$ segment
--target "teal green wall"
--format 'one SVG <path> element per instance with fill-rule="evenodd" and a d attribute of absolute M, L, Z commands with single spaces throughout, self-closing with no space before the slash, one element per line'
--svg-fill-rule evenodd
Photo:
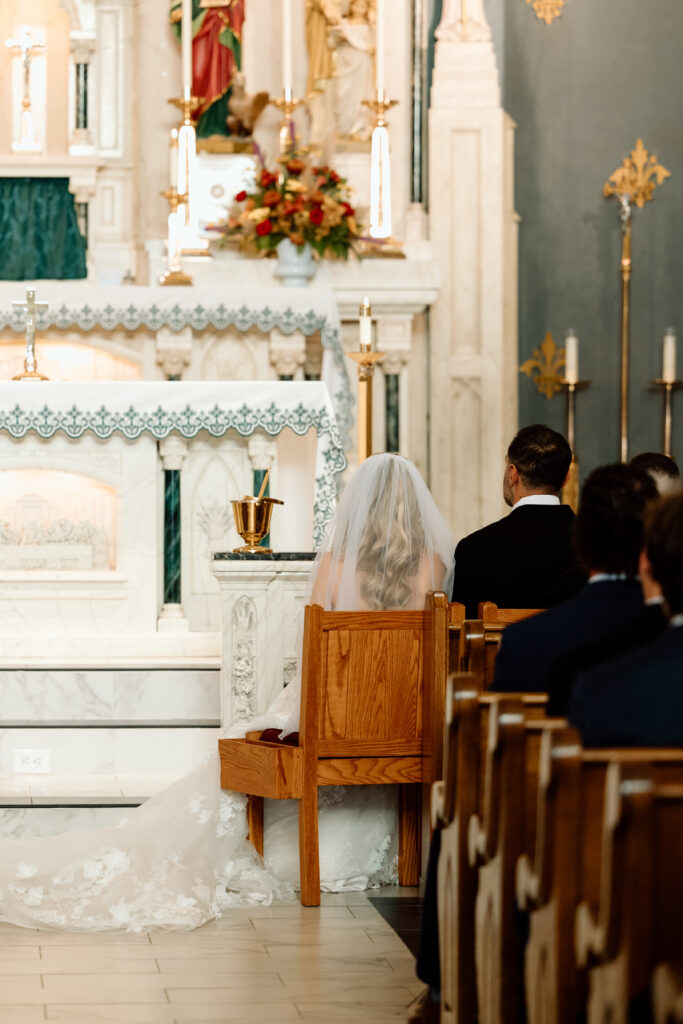
<path fill-rule="evenodd" d="M 661 397 L 649 390 L 649 381 L 661 371 L 661 339 L 667 325 L 674 324 L 679 338 L 678 369 L 683 377 L 683 0 L 569 0 L 562 16 L 549 26 L 538 20 L 524 0 L 504 0 L 504 24 L 500 24 L 501 0 L 485 0 L 492 22 L 495 16 L 499 67 L 503 66 L 504 106 L 517 123 L 515 182 L 516 208 L 521 217 L 519 253 L 519 362 L 529 357 L 549 329 L 561 344 L 567 327 L 575 326 L 579 339 L 580 371 L 592 384 L 578 399 L 577 449 L 583 475 L 596 465 L 619 458 L 619 265 L 621 241 L 616 201 L 602 198 L 602 185 L 640 138 L 672 173 L 649 204 L 634 213 L 630 428 L 630 453 L 661 447 Z M 560 396 L 548 402 L 522 374 L 519 380 L 519 424 L 541 421 L 563 429 L 565 403 Z M 683 461 L 683 392 L 675 399 L 673 452 Z"/>

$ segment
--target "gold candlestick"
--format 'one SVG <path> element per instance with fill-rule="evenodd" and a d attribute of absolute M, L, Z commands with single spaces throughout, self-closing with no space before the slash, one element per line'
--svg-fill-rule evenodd
<path fill-rule="evenodd" d="M 163 286 L 189 286 L 193 284 L 193 278 L 182 270 L 179 248 L 172 251 L 172 241 L 170 230 L 167 243 L 168 249 L 168 269 L 159 278 L 159 284 Z M 188 193 L 179 193 L 173 185 L 159 194 L 168 200 L 171 211 L 170 217 L 175 217 L 179 206 L 188 203 Z"/>
<path fill-rule="evenodd" d="M 664 380 L 659 378 L 652 381 L 653 385 L 662 390 L 663 394 L 663 446 L 662 451 L 666 456 L 671 457 L 672 420 L 672 400 L 673 392 L 683 387 L 683 380 Z"/>
<path fill-rule="evenodd" d="M 294 98 L 290 87 L 286 87 L 281 97 L 269 99 L 269 104 L 275 106 L 282 115 L 279 132 L 279 139 L 280 153 L 284 154 L 293 148 L 298 138 L 292 129 L 295 111 L 308 101 L 302 99 Z"/>

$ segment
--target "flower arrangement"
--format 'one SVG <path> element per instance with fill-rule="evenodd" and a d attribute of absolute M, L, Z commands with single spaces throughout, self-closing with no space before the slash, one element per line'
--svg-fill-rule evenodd
<path fill-rule="evenodd" d="M 301 251 L 308 242 L 319 257 L 347 259 L 359 234 L 353 207 L 350 203 L 351 189 L 346 180 L 329 167 L 310 165 L 293 150 L 280 158 L 281 170 L 277 173 L 269 171 L 261 159 L 253 191 L 241 190 L 235 197 L 235 202 L 227 221 L 213 227 L 222 234 L 221 245 L 230 237 L 238 236 L 242 247 L 248 250 L 265 253 L 275 250 L 280 242 L 287 238 Z"/>

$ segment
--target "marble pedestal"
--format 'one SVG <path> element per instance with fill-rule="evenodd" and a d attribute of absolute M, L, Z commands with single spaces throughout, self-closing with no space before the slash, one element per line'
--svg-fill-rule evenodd
<path fill-rule="evenodd" d="M 221 670 L 221 729 L 241 721 L 246 721 L 265 711 L 283 687 L 292 680 L 296 671 L 303 604 L 314 553 L 277 553 L 265 556 L 218 552 L 213 555 L 212 570 L 220 585 L 223 628 Z"/>

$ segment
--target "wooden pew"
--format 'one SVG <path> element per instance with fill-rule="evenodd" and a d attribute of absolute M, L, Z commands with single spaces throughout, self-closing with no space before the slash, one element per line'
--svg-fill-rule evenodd
<path fill-rule="evenodd" d="M 263 741 L 257 731 L 241 739 L 219 739 L 222 788 L 249 794 L 249 835 L 259 852 L 263 852 L 263 798 L 299 800 L 299 827 L 301 904 L 318 907 L 320 898 L 317 806 L 319 786 L 399 784 L 399 882 L 404 885 L 418 884 L 420 859 L 420 798 L 422 785 L 440 777 L 447 654 L 447 601 L 444 594 L 428 594 L 426 612 L 326 612 L 317 605 L 306 606 L 302 660 L 301 724 L 297 746 Z"/>
<path fill-rule="evenodd" d="M 599 902 L 597 912 L 585 901 L 577 907 L 575 923 L 577 961 L 580 967 L 589 966 L 588 1024 L 628 1024 L 628 1020 L 648 1020 L 653 969 L 657 963 L 667 964 L 683 957 L 683 770 L 680 785 L 655 785 L 649 764 L 627 765 L 613 763 L 608 766 L 605 786 Z"/>
<path fill-rule="evenodd" d="M 468 1022 L 476 1019 L 477 1007 L 475 975 L 474 940 L 475 903 L 477 888 L 477 870 L 468 860 L 467 833 L 470 818 L 482 810 L 490 710 L 498 706 L 500 695 L 478 693 L 478 677 L 466 674 L 450 676 L 446 703 L 445 778 L 440 786 L 435 787 L 435 825 L 443 827 L 438 870 L 438 890 L 441 985 L 441 1021 L 446 1022 Z M 517 695 L 524 717 L 542 719 L 547 697 L 541 694 Z M 516 695 L 505 695 L 505 699 L 514 699 Z"/>
<path fill-rule="evenodd" d="M 449 642 L 449 671 L 466 672 L 473 672 L 481 676 L 483 690 L 490 689 L 493 680 L 495 661 L 503 631 L 507 626 L 539 613 L 543 609 L 503 609 L 491 602 L 484 602 L 479 605 L 477 619 L 463 620 L 457 634 L 457 639 L 452 631 Z"/>
<path fill-rule="evenodd" d="M 577 907 L 584 901 L 595 911 L 599 905 L 604 791 L 607 772 L 611 763 L 626 765 L 647 762 L 657 784 L 678 784 L 683 776 L 683 750 L 652 749 L 582 750 L 578 733 L 570 728 L 544 733 L 541 742 L 535 848 L 532 854 L 523 853 L 517 862 L 516 887 L 518 907 L 529 914 L 529 935 L 525 956 L 525 983 L 528 1024 L 575 1024 L 582 1019 L 587 1000 L 587 972 L 576 963 L 573 923 Z"/>
<path fill-rule="evenodd" d="M 480 1024 L 516 1024 L 524 1019 L 523 965 L 524 935 L 515 904 L 515 874 L 517 858 L 524 852 L 533 850 L 535 842 L 536 808 L 541 738 L 546 732 L 567 727 L 564 719 L 537 718 L 537 712 L 543 705 L 532 701 L 532 694 L 522 698 L 491 694 L 486 745 L 486 762 L 481 810 L 470 817 L 468 828 L 468 852 L 470 866 L 479 868 L 475 911 L 475 951 L 479 1020 Z"/>

